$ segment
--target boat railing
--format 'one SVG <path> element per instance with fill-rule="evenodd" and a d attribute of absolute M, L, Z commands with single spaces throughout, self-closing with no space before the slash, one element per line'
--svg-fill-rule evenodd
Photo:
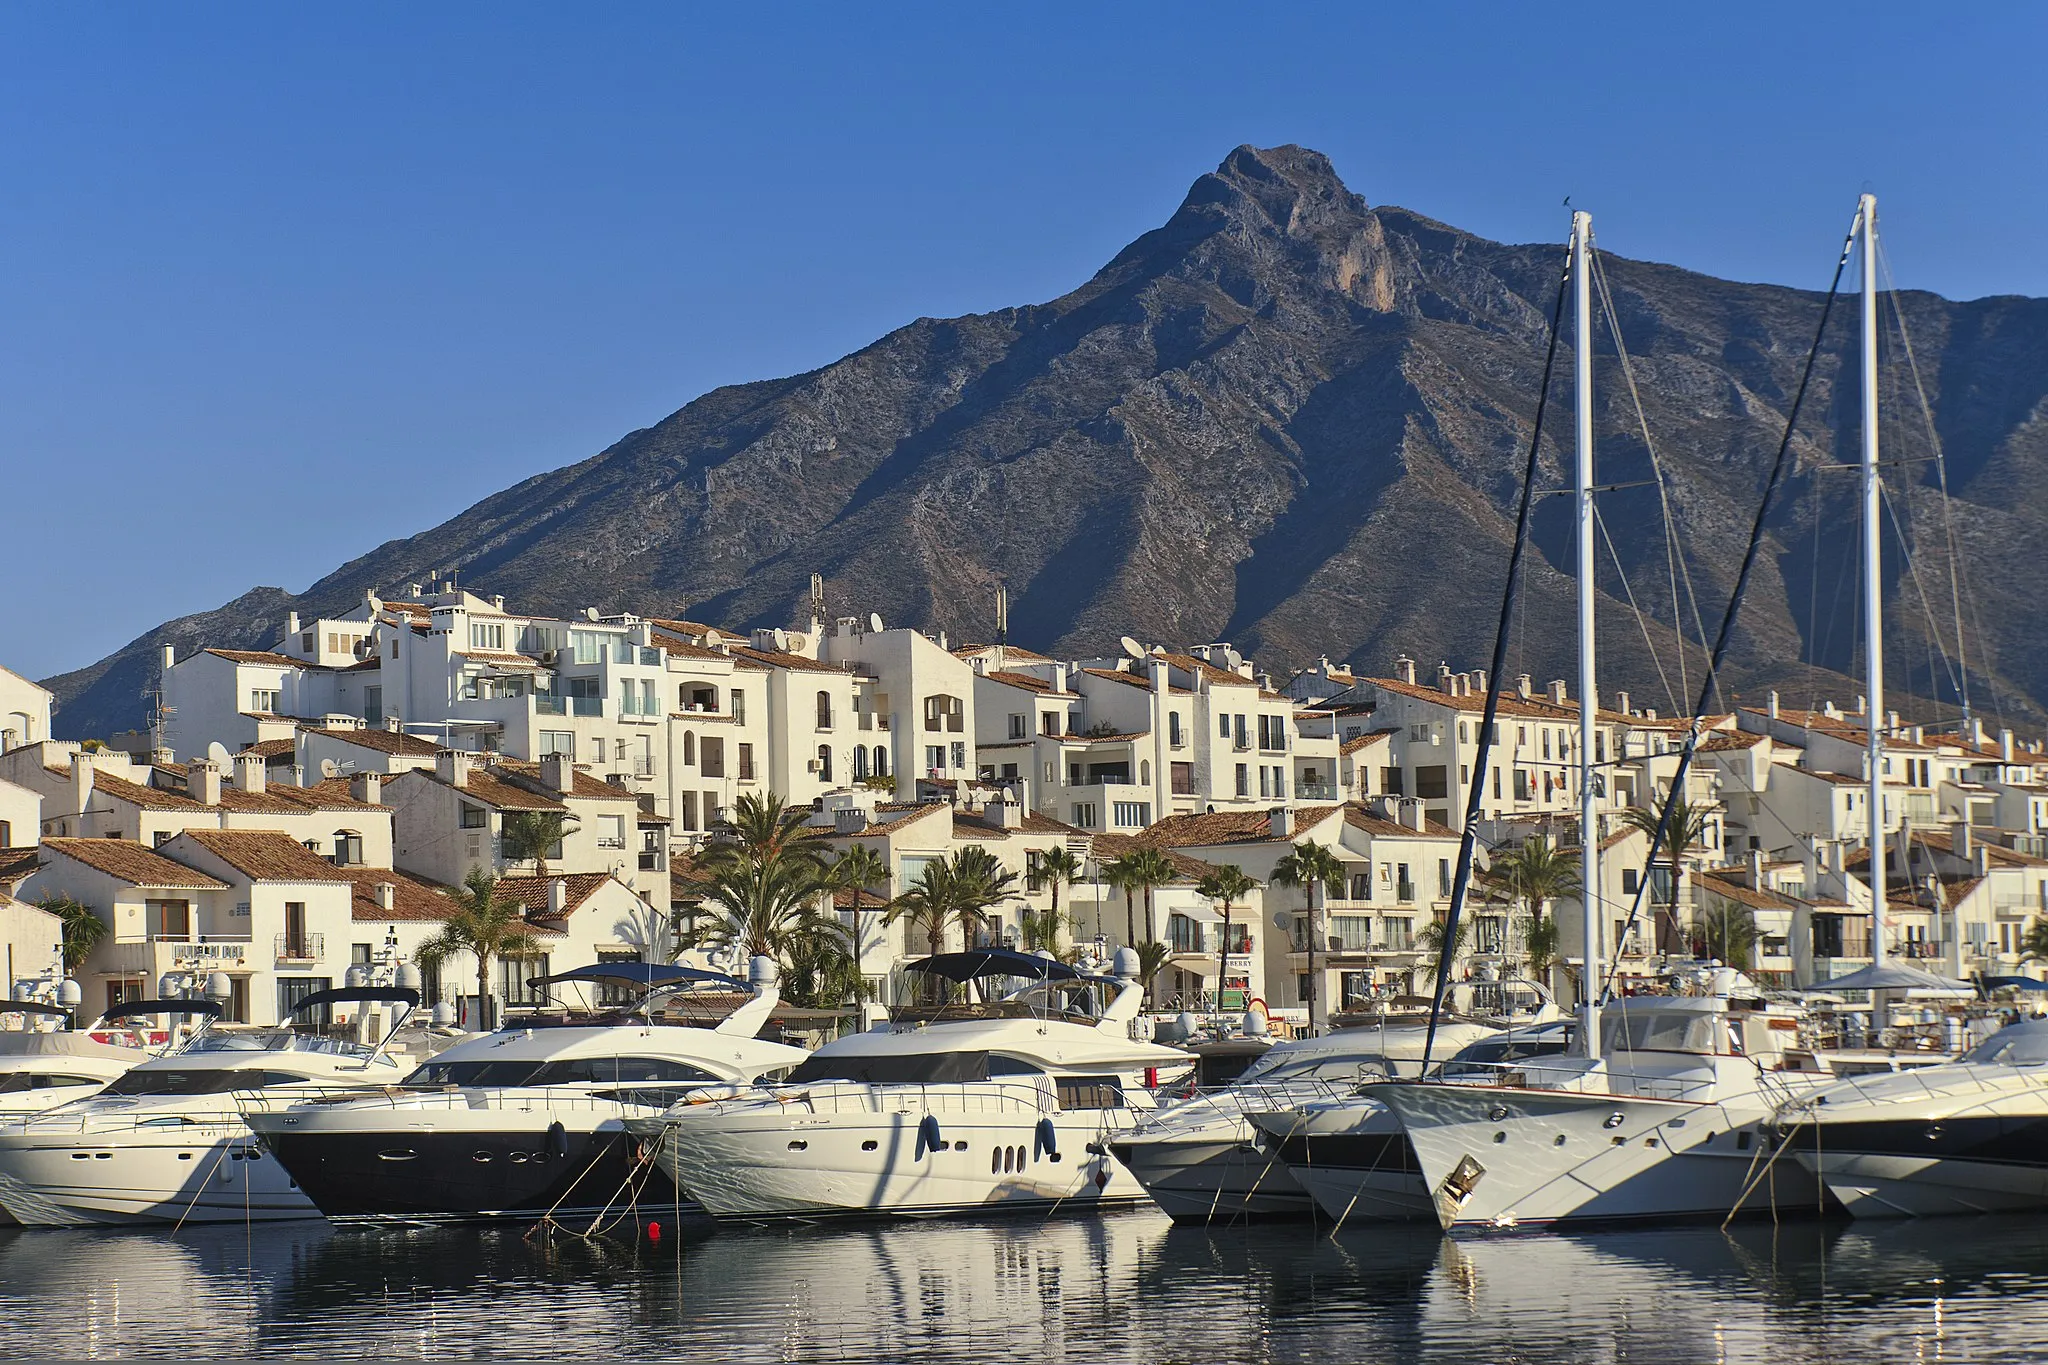
<path fill-rule="evenodd" d="M 1008 1081 L 871 1083 L 822 1081 L 806 1086 L 774 1086 L 742 1091 L 726 1098 L 685 1099 L 677 1106 L 723 1112 L 755 1108 L 768 1104 L 799 1107 L 811 1113 L 826 1114 L 898 1112 L 914 1108 L 950 1114 L 1058 1113 L 1057 1095 L 1050 1085 Z"/>
<path fill-rule="evenodd" d="M 1140 1124 L 1139 1133 L 1158 1134 L 1189 1130 L 1220 1120 L 1245 1119 L 1251 1114 L 1290 1109 L 1313 1103 L 1351 1099 L 1363 1094 L 1372 1082 L 1336 1081 L 1324 1078 L 1299 1078 L 1205 1088 L 1152 1114 Z"/>
<path fill-rule="evenodd" d="M 1923 1098 L 1941 1100 L 1977 1095 L 1992 1099 L 2028 1088 L 2048 1089 L 2048 1068 L 2002 1067 L 1994 1080 L 1977 1067 L 1953 1066 L 1871 1073 L 1838 1078 L 1826 1086 L 1788 1097 L 1782 1108 L 1816 1112 L 1826 1104 L 1826 1094 L 1852 1091 L 1858 1099 L 1873 1103 L 1895 1103 L 1906 1097 L 1900 1092 L 1908 1088 L 1918 1091 Z M 1882 1085 L 1882 1092 L 1872 1093 L 1877 1085 Z"/>

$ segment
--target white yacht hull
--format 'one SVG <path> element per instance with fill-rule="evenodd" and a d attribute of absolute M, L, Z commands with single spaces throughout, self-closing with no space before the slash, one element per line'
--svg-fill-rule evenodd
<path fill-rule="evenodd" d="M 39 1227 L 262 1221 L 318 1218 L 318 1210 L 237 1119 L 231 1123 L 189 1124 L 168 1130 L 132 1129 L 113 1134 L 0 1132 L 0 1206 L 24 1226 Z"/>
<path fill-rule="evenodd" d="M 1446 1230 L 1660 1219 L 1724 1218 L 1736 1211 L 1767 1212 L 1771 1206 L 1812 1208 L 1818 1193 L 1810 1179 L 1784 1179 L 1785 1162 L 1767 1166 L 1773 1136 L 1765 1126 L 1774 1106 L 1755 1095 L 1715 1103 L 1586 1092 L 1394 1082 L 1373 1091 L 1402 1120 L 1435 1213 Z"/>
<path fill-rule="evenodd" d="M 1798 1162 L 1824 1182 L 1830 1194 L 1858 1219 L 1926 1217 L 1992 1213 L 2036 1212 L 2048 1208 L 2048 1169 L 2035 1166 L 1876 1153 L 1800 1153 Z"/>
<path fill-rule="evenodd" d="M 1277 1154 L 1259 1145 L 1257 1133 L 1240 1118 L 1223 1133 L 1113 1141 L 1112 1151 L 1161 1209 L 1177 1221 L 1196 1223 L 1274 1218 L 1304 1218 L 1313 1215 L 1314 1203 Z"/>
<path fill-rule="evenodd" d="M 1349 1100 L 1254 1115 L 1251 1121 L 1261 1129 L 1266 1142 L 1286 1164 L 1290 1175 L 1324 1216 L 1341 1226 L 1358 1222 L 1431 1220 L 1436 1214 L 1400 1121 L 1384 1106 L 1368 1100 Z"/>
<path fill-rule="evenodd" d="M 682 1106 L 661 1118 L 628 1121 L 629 1132 L 660 1143 L 654 1159 L 715 1218 L 731 1220 L 865 1216 L 927 1216 L 1054 1209 L 1084 1210 L 1145 1201 L 1145 1189 L 1108 1153 L 1107 1142 L 1133 1126 L 1136 1116 L 1129 1108 L 1046 1112 L 1039 1104 L 982 1092 L 972 1083 L 950 1086 L 851 1087 L 820 1107 L 806 1097 Z"/>

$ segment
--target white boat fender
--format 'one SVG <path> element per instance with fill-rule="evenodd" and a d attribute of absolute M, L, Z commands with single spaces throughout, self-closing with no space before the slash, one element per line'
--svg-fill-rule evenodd
<path fill-rule="evenodd" d="M 1041 1118 L 1036 1125 L 1034 1147 L 1034 1159 L 1041 1157 L 1048 1156 L 1055 1160 L 1059 1159 L 1056 1130 L 1051 1118 Z"/>
<path fill-rule="evenodd" d="M 914 1159 L 920 1159 L 929 1151 L 937 1151 L 945 1146 L 936 1115 L 926 1114 L 919 1125 Z"/>

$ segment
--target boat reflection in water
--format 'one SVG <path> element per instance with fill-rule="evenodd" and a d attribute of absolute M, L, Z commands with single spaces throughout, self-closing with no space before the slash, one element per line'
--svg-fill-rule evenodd
<path fill-rule="evenodd" d="M 1152 1210 L 1081 1219 L 1022 1219 L 739 1230 L 687 1242 L 528 1241 L 516 1229 L 487 1226 L 337 1232 L 314 1222 L 188 1228 L 176 1237 L 136 1230 L 0 1232 L 0 1354 L 368 1355 L 402 1359 L 532 1354 L 538 1342 L 554 1357 L 676 1357 L 759 1360 L 1297 1361 L 1371 1359 L 1684 1362 L 1720 1360 L 1806 1365 L 1843 1360 L 2006 1361 L 2048 1355 L 2048 1227 L 2018 1219 L 1739 1225 L 1729 1237 L 1711 1228 L 1445 1241 L 1428 1225 L 1361 1227 L 1319 1237 L 1287 1225 L 1177 1226 Z"/>

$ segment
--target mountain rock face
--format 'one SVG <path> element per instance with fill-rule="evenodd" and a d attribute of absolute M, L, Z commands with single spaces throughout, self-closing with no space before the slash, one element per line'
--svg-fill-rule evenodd
<path fill-rule="evenodd" d="M 998 582 L 1009 585 L 1011 640 L 1059 654 L 1104 652 L 1127 632 L 1147 642 L 1229 640 L 1277 672 L 1326 654 L 1383 674 L 1397 653 L 1469 667 L 1487 660 L 1565 249 L 1491 243 L 1398 208 L 1369 208 L 1315 151 L 1291 147 L 1235 150 L 1172 214 L 1075 291 L 1050 303 L 909 325 L 814 373 L 719 389 L 593 457 L 497 493 L 441 526 L 377 548 L 295 595 L 260 588 L 214 612 L 169 623 L 92 667 L 55 679 L 65 733 L 96 735 L 135 723 L 163 643 L 258 647 L 274 641 L 286 610 L 328 615 L 440 570 L 527 611 L 568 614 L 590 605 L 744 626 L 789 623 L 822 573 L 829 609 L 988 638 Z M 1603 270 L 1667 490 L 1660 498 L 1620 355 L 1606 326 L 1597 329 L 1599 479 L 1621 487 L 1602 496 L 1602 682 L 1663 710 L 1680 690 L 1679 620 L 1687 684 L 1696 689 L 1704 654 L 1684 578 L 1712 639 L 1821 313 L 1822 296 L 1604 256 Z M 1888 346 L 1884 410 L 1896 526 L 1887 553 L 1889 687 L 1953 702 L 1936 635 L 1955 654 L 1950 544 L 1959 552 L 1969 684 L 1979 713 L 2033 721 L 2048 698 L 2048 640 L 2035 627 L 2048 574 L 2048 301 L 2008 297 L 1959 304 L 1911 292 L 1898 298 L 1932 416 L 1924 415 L 1903 347 Z M 1783 687 L 1787 705 L 1853 697 L 1859 653 L 1855 474 L 1830 468 L 1856 458 L 1855 306 L 1838 303 L 1793 450 L 1797 459 L 1735 637 L 1730 698 Z M 1574 677 L 1569 499 L 1542 498 L 1510 671 Z M 1543 487 L 1568 486 L 1571 420 L 1569 315 L 1544 428 Z M 1953 516 L 1945 523 L 1931 447 L 1943 447 Z M 1684 571 L 1675 609 L 1665 504 Z M 1817 277 L 1836 243 L 1814 242 Z"/>

